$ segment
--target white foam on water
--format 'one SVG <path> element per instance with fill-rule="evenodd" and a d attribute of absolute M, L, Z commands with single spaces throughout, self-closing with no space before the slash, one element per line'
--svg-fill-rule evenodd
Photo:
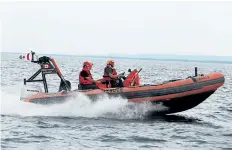
<path fill-rule="evenodd" d="M 155 106 L 150 103 L 129 103 L 127 99 L 124 99 L 120 97 L 114 98 L 110 98 L 107 96 L 103 96 L 99 98 L 93 102 L 89 98 L 82 94 L 78 94 L 74 97 L 69 99 L 66 103 L 51 105 L 46 105 L 48 106 L 24 102 L 19 100 L 20 99 L 19 92 L 14 93 L 10 93 L 2 90 L 1 97 L 1 115 L 37 116 L 56 116 L 79 117 L 86 117 L 90 118 L 97 117 L 116 118 L 121 119 L 128 119 L 141 118 L 145 116 L 148 111 L 160 111 L 166 109 L 168 109 L 161 105 L 155 105 Z"/>

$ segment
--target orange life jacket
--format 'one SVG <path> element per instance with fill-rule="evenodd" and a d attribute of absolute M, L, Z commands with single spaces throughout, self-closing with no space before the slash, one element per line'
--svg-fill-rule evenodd
<path fill-rule="evenodd" d="M 83 70 L 79 73 L 79 83 L 82 84 L 94 84 L 92 82 L 86 79 L 84 78 L 86 77 L 82 77 L 81 74 L 82 71 L 84 71 L 88 73 L 88 78 L 89 76 L 92 80 L 93 79 L 91 74 L 89 70 L 85 68 L 81 69 Z"/>
<path fill-rule="evenodd" d="M 112 70 L 112 75 L 117 75 L 116 69 L 109 65 L 107 65 L 104 70 L 104 75 L 103 76 L 105 80 L 110 80 L 111 79 L 109 75 L 106 71 L 107 68 L 111 68 L 113 71 Z"/>

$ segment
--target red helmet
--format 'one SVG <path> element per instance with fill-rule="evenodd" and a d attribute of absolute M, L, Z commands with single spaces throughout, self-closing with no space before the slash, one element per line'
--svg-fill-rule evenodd
<path fill-rule="evenodd" d="M 85 61 L 83 64 L 83 67 L 92 67 L 93 63 L 92 65 L 92 62 L 88 61 Z"/>

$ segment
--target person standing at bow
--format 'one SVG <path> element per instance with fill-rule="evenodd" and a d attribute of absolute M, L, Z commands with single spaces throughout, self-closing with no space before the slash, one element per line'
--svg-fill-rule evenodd
<path fill-rule="evenodd" d="M 105 80 L 110 82 L 112 88 L 113 87 L 123 87 L 123 83 L 121 77 L 124 77 L 124 73 L 120 74 L 117 74 L 116 69 L 114 67 L 114 60 L 110 60 L 112 59 L 108 60 L 107 59 L 106 67 L 104 69 L 104 74 L 103 76 Z"/>
<path fill-rule="evenodd" d="M 94 80 L 91 74 L 90 70 L 91 70 L 93 65 L 92 62 L 88 61 L 87 61 L 83 63 L 83 67 L 82 71 L 79 74 L 79 85 L 78 89 L 84 90 L 89 89 L 97 89 L 99 88 L 95 85 L 102 82 Z"/>

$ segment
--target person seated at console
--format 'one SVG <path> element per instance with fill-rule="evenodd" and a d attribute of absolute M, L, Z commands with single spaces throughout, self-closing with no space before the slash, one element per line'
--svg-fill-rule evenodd
<path fill-rule="evenodd" d="M 104 80 L 111 82 L 110 83 L 112 88 L 115 87 L 123 87 L 123 83 L 121 77 L 125 79 L 124 74 L 125 73 L 117 74 L 115 67 L 114 69 L 114 60 L 110 60 L 112 59 L 108 60 L 107 59 L 106 67 L 104 69 L 104 76 L 103 74 Z"/>

